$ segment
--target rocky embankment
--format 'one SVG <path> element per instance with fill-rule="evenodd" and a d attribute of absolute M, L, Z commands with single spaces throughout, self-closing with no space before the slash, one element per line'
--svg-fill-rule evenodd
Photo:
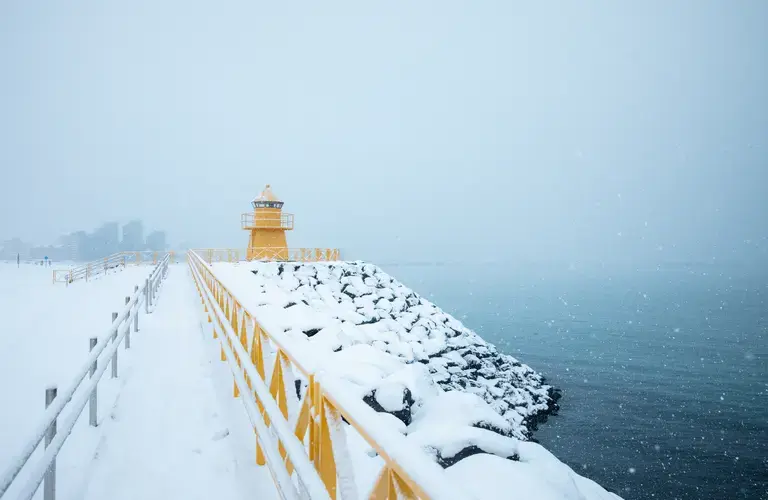
<path fill-rule="evenodd" d="M 471 477 L 494 471 L 488 482 L 501 481 L 493 491 L 508 483 L 509 478 L 496 478 L 498 471 L 519 479 L 522 489 L 541 498 L 617 498 L 593 482 L 576 474 L 539 445 L 529 441 L 536 424 L 558 410 L 559 391 L 547 384 L 543 376 L 511 356 L 502 353 L 456 319 L 399 282 L 375 265 L 362 262 L 307 263 L 248 263 L 254 278 L 248 286 L 260 321 L 269 329 L 278 329 L 292 337 L 305 338 L 314 351 L 328 361 L 324 365 L 347 380 L 365 402 L 380 414 L 382 425 L 391 425 L 445 467 Z"/>

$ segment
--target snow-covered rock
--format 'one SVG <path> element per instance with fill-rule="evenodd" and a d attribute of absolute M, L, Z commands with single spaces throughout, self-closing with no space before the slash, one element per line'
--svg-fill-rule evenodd
<path fill-rule="evenodd" d="M 244 266 L 253 273 L 247 284 L 240 273 L 235 292 L 247 289 L 246 305 L 268 331 L 279 332 L 309 345 L 321 371 L 333 373 L 345 381 L 349 390 L 381 415 L 380 424 L 390 426 L 455 475 L 482 486 L 482 498 L 506 498 L 514 490 L 516 496 L 538 498 L 618 499 L 591 480 L 581 477 L 536 443 L 528 442 L 537 423 L 556 410 L 559 392 L 547 384 L 542 376 L 526 365 L 499 351 L 461 323 L 372 264 L 358 261 L 325 263 L 271 262 L 251 262 Z M 494 491 L 486 495 L 486 487 Z"/>
<path fill-rule="evenodd" d="M 499 351 L 453 317 L 400 283 L 376 266 L 362 262 L 340 262 L 336 263 L 253 263 L 254 285 L 262 291 L 260 306 L 271 308 L 271 316 L 282 330 L 306 335 L 316 348 L 337 353 L 359 344 L 367 344 L 394 356 L 406 364 L 418 363 L 425 366 L 432 379 L 445 391 L 454 390 L 478 395 L 510 424 L 509 435 L 522 439 L 528 439 L 537 422 L 556 410 L 559 392 L 547 384 L 542 376 L 526 365 Z"/>

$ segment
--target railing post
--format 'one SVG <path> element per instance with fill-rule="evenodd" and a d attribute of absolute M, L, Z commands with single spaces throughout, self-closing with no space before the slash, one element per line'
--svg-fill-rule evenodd
<path fill-rule="evenodd" d="M 138 325 L 139 309 L 138 290 L 139 288 L 137 284 L 134 289 L 134 294 L 137 295 L 136 308 L 134 314 L 134 332 L 138 332 Z"/>
<path fill-rule="evenodd" d="M 90 426 L 95 427 L 97 426 L 97 384 L 90 395 L 89 404 L 89 422 Z M 97 344 L 98 339 L 95 336 L 89 339 L 90 347 L 89 351 L 93 351 L 93 350 Z M 93 363 L 90 369 L 90 377 L 92 378 L 95 374 L 97 367 L 98 360 L 96 359 Z"/>
<path fill-rule="evenodd" d="M 130 323 L 130 312 L 128 318 L 126 322 L 126 328 L 127 326 L 126 332 L 125 349 L 129 349 L 130 347 L 130 330 L 131 332 Z M 127 305 L 130 301 L 130 297 L 126 296 L 125 299 L 125 305 Z"/>
<path fill-rule="evenodd" d="M 149 284 L 149 280 L 148 277 L 145 281 L 144 294 L 145 309 L 145 313 L 148 314 L 149 312 L 149 299 L 148 294 Z"/>
<path fill-rule="evenodd" d="M 55 500 L 56 466 L 56 458 L 54 457 L 45 474 L 44 479 L 44 500 Z M 57 431 L 57 420 L 54 419 L 47 431 L 45 437 L 45 448 L 48 448 L 55 436 Z M 57 388 L 54 386 L 46 389 L 45 394 L 45 405 L 47 409 L 57 396 Z"/>
<path fill-rule="evenodd" d="M 111 378 L 118 378 L 118 349 L 115 349 L 112 358 L 112 363 Z M 118 313 L 114 312 L 112 314 L 112 323 L 115 328 L 115 331 L 112 338 L 113 342 L 116 342 L 117 338 L 118 327 L 115 323 Z"/>

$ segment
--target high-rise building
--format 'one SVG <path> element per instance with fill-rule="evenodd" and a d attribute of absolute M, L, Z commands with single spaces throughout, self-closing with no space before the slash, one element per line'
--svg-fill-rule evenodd
<path fill-rule="evenodd" d="M 90 240 L 88 234 L 84 231 L 78 231 L 71 234 L 70 249 L 73 261 L 84 261 L 88 260 L 89 254 L 89 248 Z"/>
<path fill-rule="evenodd" d="M 146 245 L 149 250 L 160 251 L 166 250 L 166 235 L 165 231 L 152 231 L 147 237 Z"/>
<path fill-rule="evenodd" d="M 80 261 L 81 259 L 81 250 L 86 246 L 87 234 L 83 231 L 80 231 L 68 234 L 60 237 L 58 243 L 65 249 L 64 253 L 65 257 L 61 260 Z"/>
<path fill-rule="evenodd" d="M 122 250 L 129 251 L 138 251 L 143 250 L 145 246 L 144 237 L 144 230 L 142 221 L 138 220 L 133 220 L 122 227 L 122 239 L 120 247 Z"/>
<path fill-rule="evenodd" d="M 87 258 L 90 260 L 102 258 L 117 252 L 119 248 L 119 225 L 115 222 L 110 222 L 104 224 L 96 230 L 90 237 L 91 255 Z"/>

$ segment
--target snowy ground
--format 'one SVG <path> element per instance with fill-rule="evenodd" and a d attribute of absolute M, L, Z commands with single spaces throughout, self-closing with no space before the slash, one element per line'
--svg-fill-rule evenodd
<path fill-rule="evenodd" d="M 140 316 L 138 334 L 133 334 L 131 350 L 120 349 L 119 378 L 111 379 L 108 371 L 99 383 L 98 427 L 89 427 L 86 408 L 57 459 L 57 498 L 142 498 L 146 499 L 191 498 L 276 498 L 273 483 L 266 469 L 255 466 L 255 439 L 238 400 L 231 398 L 231 379 L 217 359 L 218 351 L 208 351 L 199 323 L 199 301 L 186 265 L 172 265 L 153 314 Z M 106 334 L 113 310 L 120 310 L 126 295 L 149 274 L 151 267 L 129 267 L 124 271 L 88 283 L 80 282 L 67 287 L 50 284 L 50 270 L 32 266 L 18 268 L 0 264 L 0 311 L 9 327 L 0 336 L 0 466 L 4 470 L 29 436 L 30 428 L 42 417 L 44 388 L 49 382 L 58 382 L 63 389 L 86 358 L 89 337 Z M 12 499 L 26 480 L 26 467 L 7 494 Z M 29 463 L 36 463 L 42 454 L 39 448 Z M 43 498 L 40 487 L 35 498 Z"/>
<path fill-rule="evenodd" d="M 404 435 L 407 440 L 452 473 L 459 483 L 477 485 L 477 498 L 509 498 L 512 493 L 523 498 L 558 499 L 618 499 L 592 481 L 577 474 L 536 443 L 527 442 L 531 421 L 554 406 L 553 390 L 545 384 L 541 376 L 522 363 L 498 351 L 460 323 L 371 264 L 356 262 L 288 264 L 256 263 L 216 263 L 213 270 L 268 331 L 281 332 L 312 347 L 324 370 L 343 377 L 349 390 L 379 413 L 379 422 Z M 359 492 L 364 492 L 381 460 L 367 452 L 367 446 L 347 430 Z"/>
<path fill-rule="evenodd" d="M 279 330 L 312 347 L 321 370 L 341 377 L 346 395 L 369 404 L 360 406 L 377 422 L 450 471 L 449 477 L 468 487 L 477 498 L 602 499 L 617 498 L 589 480 L 579 476 L 537 444 L 524 441 L 527 419 L 546 408 L 551 393 L 539 376 L 523 364 L 501 354 L 455 320 L 372 266 L 359 264 L 308 264 L 281 271 L 277 264 L 242 265 L 216 264 L 215 271 L 269 331 Z M 99 426 L 92 429 L 83 415 L 57 459 L 57 489 L 59 498 L 246 498 L 275 498 L 275 492 L 267 469 L 255 467 L 255 439 L 240 400 L 232 398 L 232 378 L 201 318 L 201 308 L 186 266 L 174 265 L 162 289 L 153 315 L 142 315 L 129 352 L 121 349 L 119 379 L 103 378 L 99 386 Z M 132 267 L 90 282 L 65 286 L 50 284 L 50 268 L 0 265 L 0 312 L 6 320 L 0 338 L 0 400 L 4 406 L 0 422 L 0 469 L 9 463 L 42 413 L 44 389 L 50 382 L 65 386 L 86 357 L 89 337 L 105 334 L 113 312 L 121 309 L 124 297 L 149 274 L 150 267 Z M 344 426 L 359 494 L 366 495 L 382 461 L 350 426 Z"/>
<path fill-rule="evenodd" d="M 21 447 L 44 410 L 44 390 L 50 383 L 65 388 L 88 357 L 90 336 L 104 336 L 111 322 L 111 312 L 123 310 L 124 298 L 132 294 L 135 285 L 141 285 L 151 271 L 151 266 L 128 267 L 121 271 L 91 281 L 74 283 L 68 287 L 64 284 L 52 284 L 52 269 L 28 264 L 18 267 L 14 264 L 0 263 L 0 317 L 3 321 L 0 331 L 0 403 L 2 410 L 0 417 L 0 470 L 4 469 L 11 455 Z M 104 390 L 109 390 L 109 381 Z"/>
<path fill-rule="evenodd" d="M 157 309 L 149 320 L 145 338 L 138 342 L 134 352 L 137 368 L 125 384 L 104 428 L 82 497 L 86 499 L 204 499 L 277 498 L 268 470 L 256 467 L 254 437 L 248 426 L 229 420 L 228 407 L 239 402 L 230 397 L 221 402 L 218 398 L 231 393 L 231 378 L 217 388 L 211 353 L 206 351 L 198 320 L 199 300 L 185 266 L 172 266 Z M 241 433 L 232 433 L 235 426 Z"/>

